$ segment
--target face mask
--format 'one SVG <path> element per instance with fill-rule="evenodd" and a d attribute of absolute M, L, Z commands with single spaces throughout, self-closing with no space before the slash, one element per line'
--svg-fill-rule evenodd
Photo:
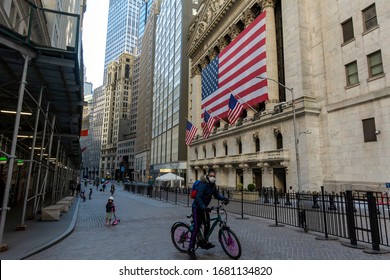
<path fill-rule="evenodd" d="M 210 177 L 208 178 L 210 183 L 212 183 L 212 184 L 216 182 L 216 178 L 214 177 Z"/>

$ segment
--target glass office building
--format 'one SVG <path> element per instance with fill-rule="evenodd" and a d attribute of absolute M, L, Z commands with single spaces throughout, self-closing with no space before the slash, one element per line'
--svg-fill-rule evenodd
<path fill-rule="evenodd" d="M 147 21 L 148 18 L 151 10 L 152 5 L 155 0 L 144 0 L 144 2 L 141 7 L 140 9 L 139 16 L 139 20 L 138 37 L 140 41 L 144 34 Z"/>
<path fill-rule="evenodd" d="M 104 69 L 106 69 L 109 63 L 116 60 L 123 53 L 133 54 L 134 53 L 138 43 L 139 13 L 140 8 L 144 1 L 140 0 L 110 0 L 109 6 L 109 10 L 107 32 L 105 56 L 105 62 Z"/>
<path fill-rule="evenodd" d="M 187 36 L 189 25 L 193 17 L 192 11 L 193 5 L 192 1 L 176 0 L 163 0 L 161 3 L 161 10 L 156 25 L 156 41 L 154 75 L 152 137 L 152 171 L 155 177 L 164 170 L 170 172 L 179 172 L 186 169 L 187 149 L 185 142 L 185 131 L 188 102 L 187 94 L 188 90 L 188 74 L 189 60 L 186 54 L 188 42 L 187 41 Z"/>

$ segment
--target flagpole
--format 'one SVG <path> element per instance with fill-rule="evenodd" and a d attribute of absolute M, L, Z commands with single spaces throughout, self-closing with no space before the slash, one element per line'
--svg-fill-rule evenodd
<path fill-rule="evenodd" d="M 218 116 L 216 114 L 215 118 L 216 117 L 220 120 L 224 122 L 225 124 L 229 124 L 228 123 Z M 208 111 L 211 117 L 211 113 L 214 113 L 209 110 L 204 110 L 207 111 Z M 214 117 L 214 116 L 213 115 L 213 117 Z"/>
<path fill-rule="evenodd" d="M 234 92 L 233 96 L 235 97 L 239 97 L 237 98 L 242 101 L 244 103 L 248 105 L 248 107 L 249 107 L 254 111 L 256 112 L 254 113 L 258 113 L 258 111 L 254 109 L 251 105 L 246 102 L 237 95 L 236 96 L 234 95 L 235 93 L 236 95 L 235 91 L 233 91 L 229 86 L 229 89 L 233 94 Z"/>

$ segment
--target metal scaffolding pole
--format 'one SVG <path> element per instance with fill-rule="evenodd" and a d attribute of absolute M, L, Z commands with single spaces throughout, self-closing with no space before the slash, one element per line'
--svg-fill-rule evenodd
<path fill-rule="evenodd" d="M 43 184 L 42 197 L 42 205 L 43 207 L 45 202 L 45 198 L 47 183 L 47 179 L 50 167 L 50 158 L 51 152 L 55 125 L 56 117 L 54 114 L 53 119 L 51 126 L 51 133 L 49 141 L 49 144 L 47 160 L 47 166 L 46 170 Z"/>
<path fill-rule="evenodd" d="M 15 124 L 14 128 L 10 154 L 8 164 L 9 164 L 3 201 L 2 202 L 1 214 L 0 225 L 0 251 L 4 251 L 8 249 L 8 245 L 3 242 L 3 237 L 4 233 L 6 216 L 8 208 L 8 202 L 11 185 L 12 176 L 15 159 L 15 155 L 17 143 L 17 139 L 19 128 L 22 108 L 26 83 L 26 79 L 28 67 L 28 63 L 30 59 L 26 54 L 24 57 L 24 63 L 21 81 L 19 89 L 19 94 L 18 99 L 17 110 L 15 120 Z"/>
<path fill-rule="evenodd" d="M 34 131 L 33 140 L 31 149 L 30 158 L 27 177 L 27 181 L 25 189 L 25 194 L 23 203 L 23 207 L 20 225 L 19 225 L 17 229 L 26 229 L 25 220 L 26 211 L 28 195 L 28 191 L 30 187 L 31 178 L 32 170 L 34 162 L 33 163 L 36 140 L 39 121 L 40 113 L 40 109 L 42 98 L 43 91 L 44 87 L 41 87 L 39 99 L 37 106 L 36 121 L 35 119 Z"/>
<path fill-rule="evenodd" d="M 45 113 L 44 125 L 42 135 L 42 139 L 40 157 L 39 161 L 41 164 L 43 157 L 43 151 L 45 143 L 46 131 L 46 126 L 47 126 L 49 110 L 50 106 L 50 101 L 47 105 L 46 114 Z M 40 177 L 42 166 L 40 163 L 38 170 L 38 172 L 36 180 L 36 190 L 34 198 L 33 211 L 33 215 L 35 215 L 37 211 L 38 197 L 39 185 L 40 181 Z"/>

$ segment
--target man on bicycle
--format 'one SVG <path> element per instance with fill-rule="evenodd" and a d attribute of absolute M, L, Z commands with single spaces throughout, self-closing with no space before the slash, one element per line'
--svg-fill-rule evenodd
<path fill-rule="evenodd" d="M 229 200 L 225 197 L 220 194 L 219 193 L 216 187 L 216 174 L 213 169 L 209 169 L 208 173 L 205 177 L 201 178 L 201 181 L 197 187 L 197 193 L 193 202 L 192 207 L 192 214 L 194 222 L 194 226 L 190 241 L 188 252 L 190 259 L 196 259 L 196 255 L 194 249 L 196 241 L 196 237 L 199 231 L 201 223 L 210 219 L 210 215 L 209 214 L 211 210 L 208 206 L 211 202 L 212 196 L 219 200 L 223 200 L 227 204 Z M 200 244 L 200 248 L 209 249 L 215 247 L 212 243 L 208 242 L 204 244 Z M 205 222 L 204 227 L 204 236 L 207 236 L 210 228 L 210 222 Z"/>

